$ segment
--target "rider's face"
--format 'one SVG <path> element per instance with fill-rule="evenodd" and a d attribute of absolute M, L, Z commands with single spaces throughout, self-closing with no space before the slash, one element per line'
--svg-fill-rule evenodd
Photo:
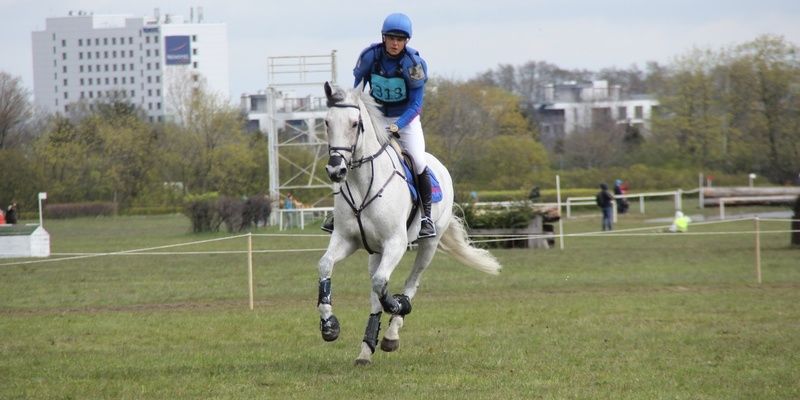
<path fill-rule="evenodd" d="M 408 40 L 407 38 L 389 35 L 384 35 L 384 43 L 387 53 L 392 56 L 398 56 L 403 50 Z"/>

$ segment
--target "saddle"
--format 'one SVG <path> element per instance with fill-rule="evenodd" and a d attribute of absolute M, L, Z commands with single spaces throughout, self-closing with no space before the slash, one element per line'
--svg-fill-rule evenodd
<path fill-rule="evenodd" d="M 410 198 L 412 203 L 412 208 L 410 211 L 409 216 L 406 222 L 406 228 L 410 227 L 422 205 L 418 190 L 418 176 L 414 172 L 412 167 L 414 164 L 412 156 L 403 150 L 395 138 L 392 138 L 390 143 L 397 154 L 401 155 L 400 159 L 403 170 L 403 174 L 409 189 Z M 443 197 L 441 186 L 435 175 L 430 168 L 426 168 L 431 184 L 431 203 L 437 203 L 442 201 Z"/>
<path fill-rule="evenodd" d="M 396 139 L 392 137 L 391 144 L 397 154 L 401 155 L 401 162 L 403 169 L 403 173 L 410 192 L 411 200 L 415 206 L 419 205 L 420 200 L 417 188 L 418 184 L 418 178 L 411 166 L 414 165 L 412 156 L 402 149 Z M 432 193 L 431 191 L 432 198 L 431 203 L 439 203 L 443 198 L 441 186 L 435 175 L 429 167 L 427 171 L 431 181 Z"/>

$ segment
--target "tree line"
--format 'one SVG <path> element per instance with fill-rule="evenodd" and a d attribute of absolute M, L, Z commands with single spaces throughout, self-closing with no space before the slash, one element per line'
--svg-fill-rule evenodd
<path fill-rule="evenodd" d="M 38 115 L 30 108 L 7 125 L 6 142 L 0 150 L 0 200 L 5 203 L 14 199 L 32 209 L 36 203 L 36 192 L 48 191 L 48 203 L 90 202 L 112 202 L 120 209 L 135 207 L 180 207 L 186 195 L 214 192 L 237 197 L 265 193 L 267 180 L 266 163 L 266 139 L 261 135 L 248 134 L 245 130 L 245 118 L 239 110 L 202 90 L 193 90 L 184 103 L 186 111 L 176 122 L 154 124 L 146 122 L 143 111 L 123 99 L 110 99 L 89 104 L 77 104 L 68 115 Z M 25 93 L 18 80 L 0 71 L 0 88 L 4 81 L 16 85 L 17 90 Z M 32 114 L 39 118 L 27 118 Z"/>
<path fill-rule="evenodd" d="M 429 151 L 446 163 L 460 189 L 526 189 L 535 183 L 550 182 L 555 171 L 571 175 L 580 184 L 592 186 L 605 171 L 636 172 L 652 180 L 637 186 L 668 184 L 694 179 L 698 170 L 721 175 L 736 175 L 754 172 L 777 184 L 794 181 L 800 172 L 800 69 L 797 46 L 776 36 L 763 36 L 747 43 L 721 50 L 691 50 L 666 66 L 649 61 L 643 70 L 634 65 L 626 69 L 612 68 L 596 71 L 564 69 L 543 61 L 532 61 L 520 66 L 501 65 L 464 82 L 436 77 L 427 85 L 423 121 Z M 43 115 L 35 111 L 19 78 L 0 72 L 0 205 L 15 199 L 32 208 L 38 191 L 47 190 L 51 202 L 111 201 L 122 207 L 179 206 L 187 194 L 217 193 L 237 197 L 267 192 L 267 143 L 263 135 L 246 131 L 246 118 L 239 109 L 202 90 L 183 91 L 172 108 L 180 111 L 173 122 L 148 124 L 141 111 L 121 98 L 72 107 L 69 115 Z M 534 103 L 536 93 L 544 84 L 605 79 L 633 94 L 654 93 L 661 104 L 647 135 L 616 123 L 570 134 L 557 143 L 541 142 Z M 292 158 L 314 157 L 296 150 L 282 155 L 282 171 L 293 165 Z M 317 166 L 319 176 L 326 180 L 323 166 Z"/>
<path fill-rule="evenodd" d="M 519 96 L 524 114 L 530 119 L 536 119 L 533 101 L 539 88 L 548 83 L 605 79 L 611 84 L 620 84 L 629 94 L 654 94 L 659 102 L 658 112 L 653 116 L 651 132 L 647 135 L 623 125 L 610 124 L 579 132 L 547 147 L 552 167 L 565 169 L 626 167 L 639 164 L 660 168 L 688 169 L 734 175 L 754 172 L 777 185 L 797 181 L 800 173 L 800 63 L 798 46 L 778 36 L 765 35 L 746 43 L 718 50 L 695 49 L 677 57 L 668 66 L 649 61 L 643 70 L 634 65 L 627 69 L 611 68 L 595 72 L 584 70 L 566 70 L 545 62 L 532 61 L 521 66 L 501 65 L 478 76 L 472 81 L 504 89 Z"/>

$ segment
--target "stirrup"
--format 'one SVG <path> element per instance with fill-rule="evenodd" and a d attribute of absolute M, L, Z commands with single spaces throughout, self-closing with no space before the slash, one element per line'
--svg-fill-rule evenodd
<path fill-rule="evenodd" d="M 436 227 L 431 218 L 427 217 L 423 217 L 421 221 L 419 234 L 418 235 L 418 239 L 424 239 L 433 237 L 437 236 Z"/>
<path fill-rule="evenodd" d="M 324 231 L 328 233 L 333 233 L 334 225 L 334 220 L 332 215 L 330 218 L 326 218 L 320 228 Z"/>

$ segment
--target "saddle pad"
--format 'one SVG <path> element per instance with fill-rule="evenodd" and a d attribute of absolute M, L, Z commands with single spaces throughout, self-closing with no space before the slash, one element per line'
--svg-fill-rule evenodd
<path fill-rule="evenodd" d="M 413 202 L 417 202 L 419 196 L 413 180 L 413 173 L 405 160 L 403 160 L 402 163 L 406 180 L 410 191 Z M 432 172 L 430 168 L 427 168 L 431 183 L 432 191 L 431 190 L 432 203 L 439 203 L 443 198 L 442 190 L 440 184 Z"/>

